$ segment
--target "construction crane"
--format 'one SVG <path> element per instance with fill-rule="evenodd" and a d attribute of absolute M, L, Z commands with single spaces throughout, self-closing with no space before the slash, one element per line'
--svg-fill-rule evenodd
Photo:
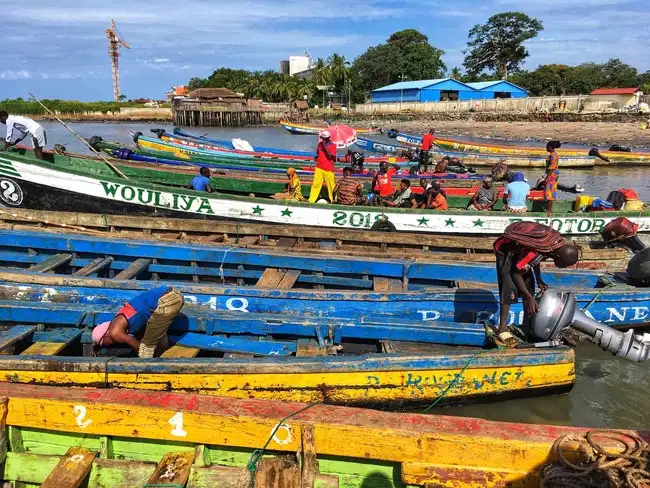
<path fill-rule="evenodd" d="M 115 23 L 114 19 L 111 19 L 110 29 L 105 30 L 109 41 L 109 56 L 111 59 L 112 67 L 113 91 L 114 101 L 119 101 L 120 95 L 119 70 L 118 71 L 119 52 L 119 48 L 122 47 L 130 49 L 130 45 L 120 38 Z"/>

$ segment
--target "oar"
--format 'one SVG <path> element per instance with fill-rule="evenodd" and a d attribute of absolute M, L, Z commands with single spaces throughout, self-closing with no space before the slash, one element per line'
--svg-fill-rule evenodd
<path fill-rule="evenodd" d="M 128 177 L 122 172 L 104 156 L 89 144 L 86 140 L 81 137 L 76 133 L 66 124 L 60 119 L 48 108 L 38 99 L 31 93 L 28 93 L 30 97 L 39 104 L 53 117 L 60 123 L 72 134 L 105 162 L 109 168 L 121 177 L 128 180 Z"/>

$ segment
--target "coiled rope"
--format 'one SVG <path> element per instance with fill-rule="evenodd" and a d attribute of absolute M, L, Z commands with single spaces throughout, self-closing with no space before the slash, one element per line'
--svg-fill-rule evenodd
<path fill-rule="evenodd" d="M 541 474 L 540 488 L 641 488 L 650 486 L 650 447 L 638 434 L 612 430 L 594 430 L 581 435 L 567 435 L 556 440 L 552 448 L 552 455 L 555 461 L 545 466 Z M 567 459 L 565 452 L 575 451 L 568 446 L 578 442 L 578 461 Z M 622 448 L 617 450 L 606 450 L 602 443 L 603 439 Z"/>

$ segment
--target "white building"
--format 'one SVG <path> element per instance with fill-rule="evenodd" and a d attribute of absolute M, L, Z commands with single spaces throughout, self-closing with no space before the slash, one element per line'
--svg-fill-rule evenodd
<path fill-rule="evenodd" d="M 307 55 L 301 56 L 289 56 L 289 75 L 293 76 L 298 73 L 308 70 L 312 67 L 312 62 L 311 57 Z"/>

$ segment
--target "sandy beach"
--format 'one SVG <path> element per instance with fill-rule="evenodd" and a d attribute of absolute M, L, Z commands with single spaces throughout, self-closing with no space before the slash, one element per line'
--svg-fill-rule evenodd
<path fill-rule="evenodd" d="M 421 133 L 433 126 L 440 135 L 457 136 L 466 136 L 478 138 L 528 140 L 544 140 L 557 139 L 567 143 L 579 143 L 603 147 L 608 146 L 615 143 L 633 147 L 650 149 L 650 129 L 642 130 L 640 122 L 627 122 L 623 123 L 613 122 L 481 122 L 470 120 L 442 121 L 410 121 L 398 122 L 394 124 L 403 131 L 413 133 Z"/>

